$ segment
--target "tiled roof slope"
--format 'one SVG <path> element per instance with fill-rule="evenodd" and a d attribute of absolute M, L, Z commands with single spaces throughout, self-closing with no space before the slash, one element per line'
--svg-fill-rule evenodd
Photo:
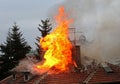
<path fill-rule="evenodd" d="M 47 75 L 44 79 L 41 79 L 43 80 L 38 83 L 43 84 L 79 84 L 77 83 L 84 81 L 82 80 L 86 80 L 84 79 L 89 75 L 85 73 L 79 73 L 73 72 L 75 73 L 68 73 L 54 74 Z M 18 75 L 16 79 L 14 81 L 11 75 L 10 77 L 9 77 L 1 81 L 0 84 L 35 84 L 37 80 L 41 78 L 41 76 L 34 76 L 31 80 L 27 81 L 24 81 L 24 79 L 22 75 Z"/>
<path fill-rule="evenodd" d="M 104 67 L 99 67 L 94 75 L 91 79 L 88 84 L 97 84 L 100 83 L 98 84 L 104 83 L 108 83 L 106 84 L 113 83 L 117 82 L 115 83 L 119 82 L 120 84 L 120 67 L 116 66 L 117 65 L 108 64 L 109 66 L 109 68 L 110 66 L 113 71 L 112 73 L 108 73 L 102 68 Z"/>
<path fill-rule="evenodd" d="M 1 81 L 0 80 L 0 84 L 34 84 L 35 82 L 40 76 L 33 76 L 30 80 L 26 81 L 24 81 L 24 79 L 23 75 L 17 75 L 17 77 L 14 81 L 12 77 L 13 76 L 10 76 L 5 79 Z"/>
<path fill-rule="evenodd" d="M 82 81 L 86 79 L 85 78 L 89 75 L 85 73 L 62 73 L 60 74 L 48 75 L 45 79 L 40 82 L 40 84 L 44 83 L 45 84 L 78 84 L 84 82 Z"/>
<path fill-rule="evenodd" d="M 44 76 L 46 77 L 42 78 L 43 76 L 44 75 L 34 76 L 29 80 L 28 81 L 24 81 L 23 75 L 20 75 L 18 74 L 16 79 L 14 81 L 11 75 L 10 77 L 9 77 L 1 81 L 0 80 L 0 84 L 37 84 L 35 83 L 40 84 L 83 84 L 83 83 L 89 76 L 91 77 L 90 80 L 88 80 L 87 84 L 97 84 L 106 83 L 108 84 L 112 82 L 119 82 L 118 84 L 120 83 L 120 67 L 119 67 L 115 65 L 109 64 L 109 65 L 113 71 L 113 73 L 107 73 L 101 66 L 97 68 L 95 73 L 91 76 L 89 75 L 93 73 L 92 72 L 88 74 L 87 72 L 76 72 L 68 73 L 52 74 L 48 74 Z M 37 80 L 42 79 L 39 81 Z M 93 72 L 95 71 L 93 70 L 92 70 Z M 36 82 L 38 81 L 39 83 Z"/>

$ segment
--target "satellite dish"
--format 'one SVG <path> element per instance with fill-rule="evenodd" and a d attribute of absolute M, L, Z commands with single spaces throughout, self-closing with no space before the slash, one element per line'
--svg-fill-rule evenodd
<path fill-rule="evenodd" d="M 81 44 L 85 44 L 86 40 L 86 37 L 83 35 L 82 34 L 79 38 Z"/>

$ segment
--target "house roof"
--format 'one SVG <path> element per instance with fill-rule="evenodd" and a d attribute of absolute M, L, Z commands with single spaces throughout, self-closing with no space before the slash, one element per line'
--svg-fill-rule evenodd
<path fill-rule="evenodd" d="M 42 84 L 40 83 L 50 84 L 79 84 L 77 83 L 84 81 L 82 80 L 86 80 L 84 79 L 89 75 L 85 73 L 60 73 L 62 74 L 57 74 L 51 75 L 53 74 L 46 76 L 48 77 L 44 77 L 46 78 L 39 83 Z"/>
<path fill-rule="evenodd" d="M 48 75 L 43 79 L 40 81 L 38 82 L 41 84 L 78 84 L 78 83 L 83 81 L 87 76 L 87 74 L 83 73 L 63 73 L 59 74 L 56 74 L 52 75 L 54 74 Z M 34 76 L 28 81 L 24 81 L 24 79 L 22 75 L 17 76 L 19 75 L 16 76 L 18 77 L 14 80 L 13 81 L 12 76 L 9 77 L 1 81 L 0 84 L 20 84 L 18 83 L 23 84 L 34 84 L 43 77 L 39 75 L 40 76 Z"/>
<path fill-rule="evenodd" d="M 98 69 L 97 69 L 95 74 L 93 76 L 89 82 L 89 84 L 92 83 L 92 84 L 95 83 L 93 84 L 98 83 L 112 83 L 119 82 L 120 84 L 120 67 L 117 66 L 112 64 L 108 64 L 109 66 L 113 71 L 114 72 L 109 73 L 105 71 L 103 67 L 98 67 Z"/>
<path fill-rule="evenodd" d="M 52 74 L 48 74 L 38 75 L 32 76 L 30 80 L 26 81 L 24 81 L 24 79 L 23 75 L 17 75 L 17 78 L 14 80 L 13 81 L 12 76 L 9 77 L 1 81 L 0 84 L 13 84 L 13 83 L 17 84 L 21 83 L 19 84 L 36 84 L 34 83 L 39 82 L 41 84 L 81 84 L 87 79 L 88 79 L 87 82 L 87 84 L 93 84 L 108 83 L 119 82 L 120 84 L 120 67 L 119 67 L 115 65 L 109 64 L 109 65 L 113 71 L 114 72 L 110 73 L 106 72 L 102 66 L 97 67 L 97 69 L 93 70 L 92 69 L 90 73 L 82 72 L 74 72 L 68 73 Z"/>

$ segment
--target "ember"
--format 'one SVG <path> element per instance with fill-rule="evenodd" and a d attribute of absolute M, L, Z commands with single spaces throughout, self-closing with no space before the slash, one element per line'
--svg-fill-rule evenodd
<path fill-rule="evenodd" d="M 56 19 L 57 26 L 50 34 L 45 37 L 41 39 L 40 40 L 40 44 L 45 51 L 46 51 L 44 55 L 44 59 L 45 59 L 44 63 L 42 65 L 38 64 L 37 67 L 37 71 L 41 72 L 42 71 L 46 72 L 47 71 L 51 69 L 53 70 L 53 68 L 56 72 L 56 69 L 58 73 L 60 72 L 69 71 L 69 65 L 73 64 L 74 62 L 73 63 L 72 58 L 71 54 L 72 56 L 71 48 L 72 50 L 72 45 L 68 38 L 68 28 L 70 24 L 72 21 L 71 19 L 67 19 L 67 15 L 64 11 L 64 7 L 60 7 L 59 10 L 59 12 L 57 16 L 55 16 L 55 21 Z"/>

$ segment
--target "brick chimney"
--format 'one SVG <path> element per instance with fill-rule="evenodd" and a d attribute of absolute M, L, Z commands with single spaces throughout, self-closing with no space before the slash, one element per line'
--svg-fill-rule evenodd
<path fill-rule="evenodd" d="M 72 50 L 72 56 L 76 63 L 77 67 L 77 68 L 81 68 L 81 55 L 80 46 L 79 45 L 75 45 Z"/>

